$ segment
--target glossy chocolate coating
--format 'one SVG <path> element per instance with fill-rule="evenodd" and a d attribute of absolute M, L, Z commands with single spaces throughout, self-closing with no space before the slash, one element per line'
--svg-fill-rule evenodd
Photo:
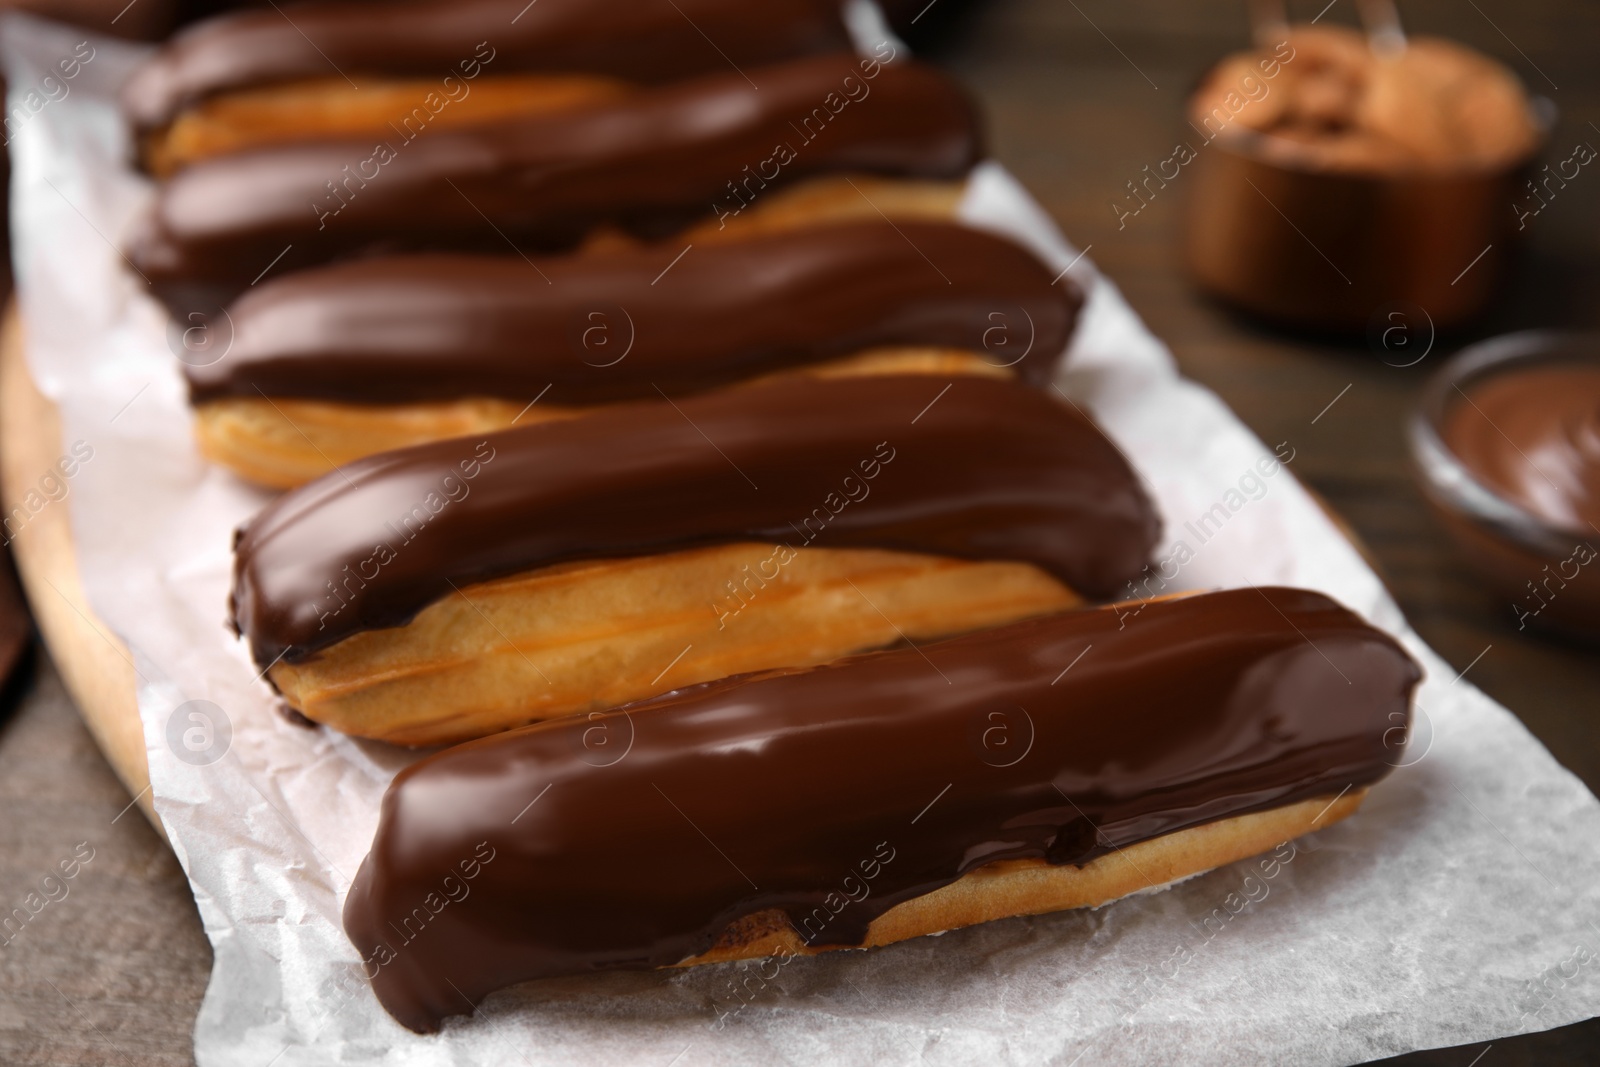
<path fill-rule="evenodd" d="M 137 127 L 154 128 L 171 120 L 183 107 L 220 92 L 309 79 L 348 76 L 359 86 L 369 76 L 451 75 L 485 43 L 495 50 L 490 72 L 589 73 L 643 82 L 662 82 L 740 66 L 754 66 L 804 54 L 849 48 L 838 4 L 820 0 L 763 0 L 759 5 L 733 0 L 558 0 L 416 0 L 378 4 L 348 1 L 284 4 L 282 9 L 237 12 L 196 25 L 173 39 L 132 76 L 123 93 L 123 110 Z"/>
<path fill-rule="evenodd" d="M 884 345 L 924 345 L 970 350 L 1040 386 L 1051 379 L 1070 335 L 1082 298 L 1071 283 L 1052 285 L 1052 271 L 1022 247 L 1004 238 L 955 224 L 873 221 L 776 234 L 692 249 L 655 246 L 600 256 L 549 258 L 535 268 L 518 258 L 423 254 L 364 260 L 297 273 L 251 290 L 229 310 L 234 339 L 224 360 L 185 369 L 195 403 L 223 397 L 300 397 L 363 403 L 432 401 L 482 395 L 572 405 L 680 394 Z"/>
<path fill-rule="evenodd" d="M 614 224 L 645 238 L 660 237 L 696 218 L 733 214 L 777 186 L 823 172 L 871 173 L 947 179 L 964 175 L 980 156 L 975 110 L 960 86 L 936 70 L 906 60 L 887 65 L 836 53 L 763 68 L 719 74 L 640 93 L 619 102 L 466 128 L 425 130 L 407 142 L 400 133 L 378 147 L 364 139 L 338 139 L 277 146 L 210 159 L 186 168 L 163 185 L 129 256 L 161 297 L 181 307 L 200 286 L 210 293 L 242 290 L 269 268 L 275 274 L 360 251 L 388 248 L 488 248 L 504 252 L 509 240 L 521 251 L 567 248 L 599 224 Z"/>
<path fill-rule="evenodd" d="M 1466 395 L 1451 406 L 1440 429 L 1443 442 L 1485 486 L 1552 526 L 1587 540 L 1600 534 L 1600 362 L 1582 363 L 1573 361 L 1514 368 L 1494 373 L 1467 387 Z"/>
<path fill-rule="evenodd" d="M 400 773 L 385 796 L 379 830 L 344 905 L 345 926 L 382 1003 L 402 1024 L 425 1032 L 495 989 L 537 977 L 670 965 L 707 951 L 731 921 L 778 908 L 811 946 L 860 944 L 877 915 L 993 861 L 1023 859 L 1080 865 L 1107 851 L 1211 821 L 1341 792 L 1376 781 L 1398 760 L 1419 668 L 1396 642 L 1318 592 L 1252 588 L 1147 604 L 1131 618 L 1111 609 L 1043 617 L 926 646 L 853 657 L 828 666 L 724 680 L 588 717 L 553 721 L 447 750 Z"/>
<path fill-rule="evenodd" d="M 240 532 L 236 551 L 233 618 L 263 666 L 283 655 L 293 662 L 359 631 L 400 625 L 455 587 L 572 560 L 632 557 L 697 546 L 748 541 L 834 548 L 875 547 L 974 559 L 1032 562 L 1088 597 L 1107 597 L 1142 572 L 1157 538 L 1159 521 L 1135 474 L 1096 426 L 1058 398 L 1007 380 L 918 376 L 791 380 L 727 389 L 677 401 L 613 405 L 581 418 L 511 429 L 480 439 L 447 440 L 365 458 L 280 497 Z"/>

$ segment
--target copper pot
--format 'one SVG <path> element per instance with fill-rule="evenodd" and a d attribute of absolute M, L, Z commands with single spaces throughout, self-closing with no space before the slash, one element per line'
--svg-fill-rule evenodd
<path fill-rule="evenodd" d="M 1517 163 L 1492 171 L 1382 177 L 1295 169 L 1251 152 L 1248 139 L 1219 139 L 1201 148 L 1190 166 L 1184 240 L 1186 261 L 1195 281 L 1206 291 L 1250 313 L 1287 324 L 1345 331 L 1365 329 L 1375 312 L 1401 301 L 1422 307 L 1440 330 L 1463 323 L 1483 310 L 1506 277 L 1519 235 L 1515 205 L 1526 198 L 1525 185 L 1542 144 Z"/>
<path fill-rule="evenodd" d="M 1452 170 L 1440 163 L 1427 170 L 1322 169 L 1315 161 L 1268 150 L 1281 146 L 1272 135 L 1245 129 L 1222 130 L 1201 146 L 1190 162 L 1185 232 L 1186 259 L 1192 276 L 1204 290 L 1248 312 L 1290 325 L 1345 331 L 1362 330 L 1399 304 L 1422 309 L 1435 329 L 1449 329 L 1482 312 L 1506 278 L 1523 223 L 1516 206 L 1527 198 L 1525 185 L 1548 136 L 1551 105 L 1529 107 L 1532 134 L 1521 156 L 1498 162 L 1464 160 Z M 1371 55 L 1394 57 L 1409 47 L 1394 0 L 1357 0 Z M 1293 35 L 1282 0 L 1251 0 L 1256 43 L 1263 52 Z M 1209 121 L 1194 130 L 1211 138 Z M 1277 75 L 1262 64 L 1261 71 L 1269 79 Z"/>

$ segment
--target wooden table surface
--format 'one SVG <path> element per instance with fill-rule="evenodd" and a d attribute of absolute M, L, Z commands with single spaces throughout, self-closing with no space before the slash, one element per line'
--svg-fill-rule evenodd
<path fill-rule="evenodd" d="M 1121 231 L 1110 205 L 1142 167 L 1167 157 L 1180 132 L 1182 99 L 1211 61 L 1246 42 L 1243 0 L 991 0 L 958 9 L 961 0 L 937 0 L 920 25 L 933 34 L 928 51 L 975 88 L 990 117 L 994 153 L 1017 173 L 1175 351 L 1183 372 L 1214 389 L 1266 440 L 1294 442 L 1297 473 L 1343 515 L 1369 546 L 1412 624 L 1445 659 L 1518 715 L 1561 761 L 1595 790 L 1600 784 L 1600 653 L 1518 634 L 1509 606 L 1485 595 L 1423 509 L 1406 471 L 1401 424 L 1426 374 L 1465 342 L 1497 332 L 1534 327 L 1600 328 L 1600 172 L 1585 172 L 1535 220 L 1520 278 L 1502 306 L 1467 335 L 1443 338 L 1420 366 L 1391 368 L 1365 347 L 1262 330 L 1199 298 L 1186 283 L 1176 257 L 1182 177 Z M 95 850 L 65 897 L 49 904 L 0 949 L 0 1063 L 143 1065 L 191 1063 L 191 1035 L 211 957 L 181 870 L 104 764 L 44 656 L 0 733 L 0 911 L 18 906 L 80 842 Z M 1600 6 L 1580 0 L 1404 0 L 1408 28 L 1459 38 L 1504 60 L 1560 108 L 1554 143 L 1565 157 L 1579 140 L 1600 145 Z M 1600 1059 L 1600 1022 L 1544 1034 L 1404 1057 L 1394 1063 L 1496 1067 L 1527 1063 L 1590 1063 Z M 1324 19 L 1352 21 L 1354 0 L 1334 0 Z M 1314 16 L 1327 0 L 1291 5 L 1302 19 Z"/>

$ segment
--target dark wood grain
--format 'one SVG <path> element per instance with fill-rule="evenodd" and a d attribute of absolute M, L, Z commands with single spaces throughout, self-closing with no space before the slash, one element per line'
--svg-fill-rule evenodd
<path fill-rule="evenodd" d="M 1390 368 L 1363 345 L 1292 336 L 1254 326 L 1196 296 L 1179 270 L 1176 241 L 1183 191 L 1180 181 L 1119 232 L 1110 204 L 1143 166 L 1166 157 L 1179 133 L 1182 98 L 1211 61 L 1246 42 L 1243 0 L 992 0 L 985 4 L 938 0 L 915 29 L 935 31 L 923 44 L 974 88 L 988 111 L 995 153 L 1031 188 L 1174 350 L 1185 373 L 1216 390 L 1263 439 L 1296 443 L 1298 472 L 1366 541 L 1412 624 L 1454 667 L 1507 706 L 1592 789 L 1600 785 L 1600 654 L 1517 633 L 1509 606 L 1486 597 L 1427 515 L 1407 474 L 1401 426 L 1427 372 L 1472 338 L 1521 327 L 1600 326 L 1600 176 L 1587 173 L 1535 221 L 1522 273 L 1503 305 L 1467 335 L 1441 339 L 1428 359 L 1413 369 Z M 97 849 L 65 900 L 49 906 L 0 952 L 0 1063 L 173 1064 L 190 1062 L 190 1034 L 211 959 L 181 872 L 137 811 L 112 822 L 129 799 L 100 759 L 46 663 L 31 693 L 0 734 L 0 906 L 13 907 L 81 840 Z M 1580 0 L 1413 0 L 1402 5 L 1410 29 L 1454 36 L 1503 59 L 1561 108 L 1554 144 L 1567 150 L 1580 139 L 1600 144 L 1600 104 L 1600 6 Z M 1488 1067 L 1600 1061 L 1600 1025 L 1591 1023 L 1539 1035 L 1403 1057 L 1398 1063 Z M 1353 0 L 1336 0 L 1325 18 L 1348 22 Z M 1307 19 L 1326 1 L 1292 5 Z M 1348 385 L 1339 403 L 1312 421 Z"/>
<path fill-rule="evenodd" d="M 191 1032 L 210 968 L 210 951 L 180 866 L 101 757 L 48 660 L 41 656 L 33 686 L 0 731 L 0 915 L 46 902 L 27 922 L 0 933 L 0 1062 L 9 1065 L 105 1065 L 109 1067 L 172 1067 L 193 1062 Z M 85 845 L 93 855 L 70 880 L 61 880 L 59 864 Z"/>

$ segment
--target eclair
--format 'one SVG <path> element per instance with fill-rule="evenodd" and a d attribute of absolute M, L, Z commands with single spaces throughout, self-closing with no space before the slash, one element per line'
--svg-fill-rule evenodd
<path fill-rule="evenodd" d="M 345 733 L 413 745 L 455 742 L 554 716 L 598 709 L 746 671 L 826 662 L 853 651 L 933 638 L 1108 598 L 1143 571 L 1158 537 L 1159 522 L 1149 498 L 1117 448 L 1078 410 L 1045 392 L 982 375 L 789 378 L 686 397 L 607 406 L 585 416 L 422 445 L 362 459 L 278 498 L 237 535 L 231 614 L 264 675 L 293 709 Z"/>
<path fill-rule="evenodd" d="M 1398 758 L 1420 669 L 1396 641 L 1320 593 L 1284 588 L 1252 588 L 1146 603 L 1133 619 L 1108 609 L 1051 615 L 940 642 L 687 688 L 617 710 L 550 722 L 445 750 L 401 772 L 385 794 L 378 832 L 344 903 L 344 925 L 381 1004 L 404 1026 L 427 1033 L 497 989 L 527 980 L 615 969 L 645 969 L 879 946 L 996 919 L 1101 905 L 1245 858 L 1349 816 Z"/>
<path fill-rule="evenodd" d="M 836 174 L 951 181 L 964 177 L 981 153 L 973 103 L 953 79 L 909 60 L 889 64 L 843 52 L 748 70 L 707 75 L 590 107 L 407 136 L 328 138 L 233 153 L 190 165 L 163 184 L 128 253 L 130 262 L 182 319 L 196 307 L 208 312 L 265 277 L 358 253 L 390 249 L 472 249 L 511 253 L 568 249 L 602 226 L 644 238 L 660 238 L 706 218 L 722 225 L 765 197 L 801 179 Z"/>
<path fill-rule="evenodd" d="M 621 96 L 633 85 L 660 83 L 851 47 L 838 4 L 824 0 L 768 0 L 758 5 L 726 0 L 538 0 L 408 0 L 384 5 L 381 18 L 361 2 L 297 3 L 291 16 L 270 9 L 231 12 L 197 24 L 176 36 L 136 71 L 123 90 L 123 110 L 142 138 L 146 163 L 159 175 L 213 155 L 290 140 L 334 136 L 389 137 L 392 125 L 417 131 L 578 106 Z"/>
<path fill-rule="evenodd" d="M 290 488 L 368 454 L 423 442 L 575 415 L 601 404 L 690 394 L 752 378 L 804 369 L 820 374 L 892 369 L 938 374 L 991 371 L 1041 386 L 1051 381 L 1083 300 L 1077 289 L 1020 246 L 1002 237 L 955 224 L 905 221 L 896 227 L 876 220 L 780 231 L 685 250 L 657 245 L 531 263 L 515 257 L 422 254 L 364 259 L 295 273 L 252 289 L 229 309 L 231 336 L 223 359 L 185 368 L 201 452 L 247 478 L 273 487 Z"/>

